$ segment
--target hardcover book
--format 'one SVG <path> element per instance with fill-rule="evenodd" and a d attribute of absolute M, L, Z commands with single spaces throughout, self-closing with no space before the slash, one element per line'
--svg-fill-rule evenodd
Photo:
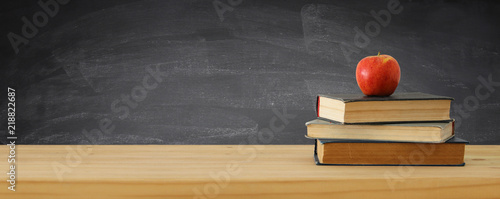
<path fill-rule="evenodd" d="M 407 142 L 417 142 L 440 143 L 444 142 L 454 135 L 454 121 L 446 122 L 407 123 L 383 124 L 358 124 L 344 125 L 339 122 L 320 120 L 322 119 L 316 119 L 306 123 L 307 129 L 307 136 L 311 138 L 326 139 L 343 139 L 366 140 L 392 141 Z"/>
<path fill-rule="evenodd" d="M 349 94 L 319 95 L 317 98 L 317 115 L 318 117 L 343 123 L 366 123 L 413 122 L 436 121 L 450 121 L 450 106 L 453 98 L 449 97 L 435 95 L 416 92 L 414 93 L 396 93 L 388 97 L 366 96 L 358 94 Z"/>
<path fill-rule="evenodd" d="M 339 165 L 380 166 L 408 165 L 419 166 L 465 166 L 464 159 L 465 146 L 468 142 L 459 138 L 454 137 L 443 143 L 422 143 L 400 142 L 367 141 L 361 140 L 350 140 L 316 139 L 314 157 L 317 165 Z"/>

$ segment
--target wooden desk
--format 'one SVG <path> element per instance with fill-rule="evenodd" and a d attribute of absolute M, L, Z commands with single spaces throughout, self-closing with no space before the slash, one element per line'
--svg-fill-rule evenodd
<path fill-rule="evenodd" d="M 202 198 L 334 198 L 396 198 L 500 198 L 500 146 L 466 146 L 466 167 L 460 167 L 344 166 L 316 166 L 313 161 L 313 145 L 307 145 L 189 145 L 120 145 L 110 146 L 18 145 L 16 149 L 17 160 L 16 193 L 7 189 L 6 174 L 9 165 L 6 158 L 9 152 L 6 146 L 0 148 L 0 166 L 3 176 L 0 182 L 0 198 L 52 198 Z"/>

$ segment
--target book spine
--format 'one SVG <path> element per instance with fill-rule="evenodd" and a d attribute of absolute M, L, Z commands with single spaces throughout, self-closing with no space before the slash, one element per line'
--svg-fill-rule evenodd
<path fill-rule="evenodd" d="M 319 110 L 320 96 L 317 96 L 316 105 L 316 114 L 319 119 Z"/>

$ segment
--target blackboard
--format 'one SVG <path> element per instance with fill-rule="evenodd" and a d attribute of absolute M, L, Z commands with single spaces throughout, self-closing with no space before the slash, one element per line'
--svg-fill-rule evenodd
<path fill-rule="evenodd" d="M 498 116 L 500 112 L 500 48 L 500 3 L 487 1 L 319 1 L 256 1 L 248 0 L 164 1 L 160 0 L 96 1 L 41 0 L 5 2 L 1 9 L 2 24 L 0 45 L 2 70 L 1 121 L 7 122 L 7 87 L 14 88 L 16 93 L 16 130 L 19 144 L 312 144 L 311 140 L 305 139 L 305 122 L 315 118 L 315 95 L 322 93 L 360 93 L 355 80 L 355 66 L 361 58 L 379 53 L 392 55 L 398 60 L 402 73 L 401 81 L 396 92 L 423 92 L 454 97 L 451 116 L 457 120 L 456 135 L 475 144 L 500 144 Z M 0 132 L 7 137 L 6 127 Z"/>

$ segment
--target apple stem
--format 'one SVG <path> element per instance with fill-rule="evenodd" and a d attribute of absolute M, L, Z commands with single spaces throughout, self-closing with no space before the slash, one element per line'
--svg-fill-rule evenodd
<path fill-rule="evenodd" d="M 380 51 L 379 51 L 377 56 L 380 56 Z"/>

